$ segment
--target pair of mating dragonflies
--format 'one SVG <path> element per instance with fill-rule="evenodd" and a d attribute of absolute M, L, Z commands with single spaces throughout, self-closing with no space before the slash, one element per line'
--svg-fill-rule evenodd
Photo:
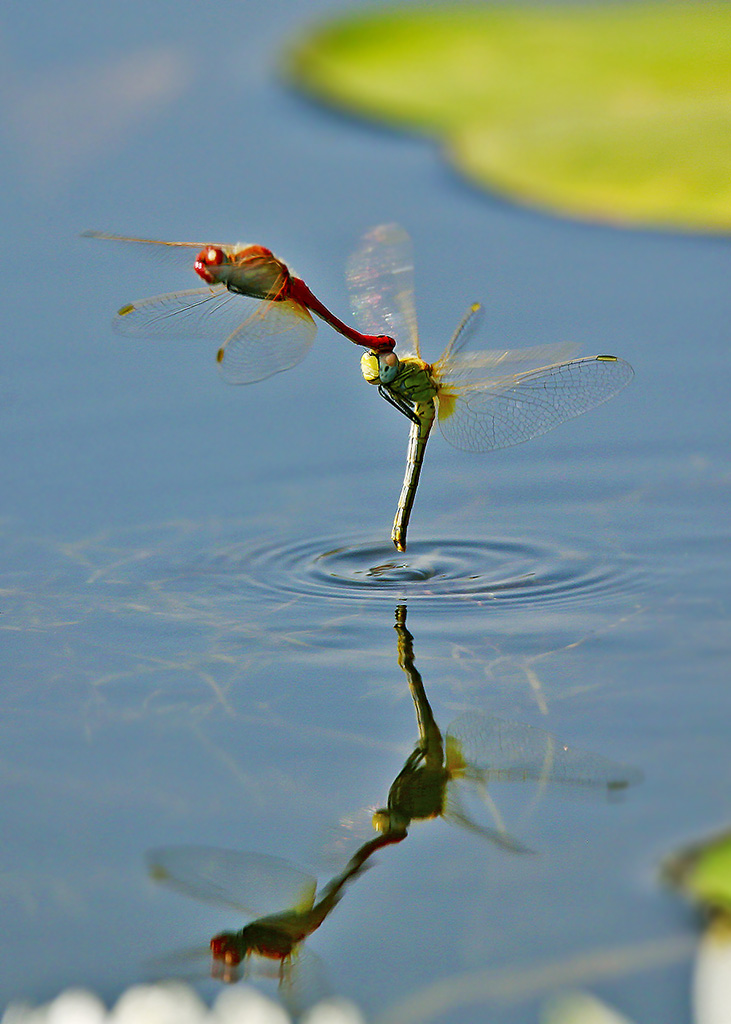
<path fill-rule="evenodd" d="M 420 354 L 414 299 L 413 260 L 409 236 L 398 225 L 383 225 L 368 232 L 350 259 L 347 274 L 354 312 L 362 332 L 339 320 L 287 266 L 263 246 L 162 242 L 91 232 L 86 235 L 179 254 L 205 282 L 205 286 L 147 298 L 121 307 L 114 326 L 123 333 L 147 336 L 206 337 L 218 343 L 217 360 L 225 382 L 248 385 L 293 367 L 305 358 L 317 334 L 313 313 L 350 341 L 367 349 L 360 363 L 365 379 L 411 421 L 406 472 L 391 535 L 397 550 L 403 551 L 427 441 L 436 418 L 447 441 L 463 450 L 484 451 L 511 446 L 542 434 L 615 396 L 634 376 L 628 362 L 608 354 L 567 360 L 575 346 L 557 344 L 519 350 L 469 350 L 479 318 L 480 304 L 473 304 L 437 361 L 429 365 Z"/>

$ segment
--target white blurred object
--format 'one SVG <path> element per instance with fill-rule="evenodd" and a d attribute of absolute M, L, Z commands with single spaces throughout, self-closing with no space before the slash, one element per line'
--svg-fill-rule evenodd
<path fill-rule="evenodd" d="M 731 922 L 719 918 L 706 931 L 700 942 L 696 959 L 693 982 L 693 1007 L 695 1024 L 731 1024 Z"/>
<path fill-rule="evenodd" d="M 37 1007 L 22 1003 L 11 1004 L 3 1014 L 0 1024 L 291 1024 L 291 1018 L 281 1005 L 249 986 L 239 985 L 222 991 L 210 1011 L 189 986 L 176 982 L 134 986 L 122 994 L 114 1007 L 109 1012 L 96 996 L 86 990 L 70 989 L 47 1004 Z M 329 999 L 311 1008 L 301 1024 L 365 1024 L 364 1019 L 355 1006 L 345 1000 Z"/>
<path fill-rule="evenodd" d="M 190 988 L 180 983 L 134 986 L 123 993 L 109 1014 L 108 1020 L 114 1024 L 198 1024 L 207 1017 L 207 1008 Z"/>
<path fill-rule="evenodd" d="M 301 1020 L 301 1024 L 365 1024 L 365 1019 L 355 1005 L 346 1000 L 338 998 L 330 998 L 319 1003 L 304 1014 Z"/>
<path fill-rule="evenodd" d="M 630 1020 L 588 993 L 584 992 L 574 992 L 557 997 L 549 1002 L 542 1016 L 542 1024 L 633 1024 Z"/>
<path fill-rule="evenodd" d="M 11 1004 L 6 1010 L 2 1018 L 2 1024 L 103 1024 L 107 1019 L 106 1009 L 101 1001 L 92 993 L 79 989 L 70 989 L 57 997 L 53 1002 L 37 1008 L 21 1003 Z"/>
<path fill-rule="evenodd" d="M 290 1018 L 285 1009 L 252 987 L 245 985 L 237 985 L 226 989 L 219 995 L 212 1009 L 210 1016 L 204 1018 L 207 1024 L 269 1024 L 290 1024 Z"/>

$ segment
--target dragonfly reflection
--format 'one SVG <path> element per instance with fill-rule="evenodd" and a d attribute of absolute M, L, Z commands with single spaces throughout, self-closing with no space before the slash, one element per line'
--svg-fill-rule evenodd
<path fill-rule="evenodd" d="M 435 720 L 415 663 L 412 635 L 406 627 L 406 607 L 398 606 L 395 627 L 398 640 L 398 663 L 406 676 L 415 707 L 419 736 L 416 746 L 391 786 L 386 807 L 375 811 L 372 825 L 384 835 L 405 836 L 411 821 L 442 817 L 512 852 L 529 852 L 527 847 L 506 832 L 488 790 L 488 783 L 507 781 L 535 781 L 546 787 L 565 786 L 605 795 L 621 790 L 641 779 L 637 770 L 570 747 L 540 729 L 480 713 L 469 713 L 459 716 L 449 727 L 443 736 Z M 459 790 L 475 790 L 491 810 L 498 827 L 488 828 L 474 820 L 464 807 Z"/>
<path fill-rule="evenodd" d="M 199 846 L 168 847 L 152 851 L 148 856 L 150 874 L 153 879 L 191 896 L 233 908 L 240 913 L 255 918 L 239 930 L 221 932 L 210 939 L 211 975 L 225 982 L 235 982 L 241 977 L 240 965 L 256 958 L 278 964 L 279 981 L 289 1001 L 302 1002 L 299 992 L 308 986 L 301 976 L 302 964 L 312 974 L 311 960 L 302 948 L 304 940 L 319 928 L 341 899 L 347 885 L 367 868 L 369 858 L 380 848 L 400 841 L 404 835 L 388 833 L 369 840 L 353 854 L 343 871 L 328 882 L 317 895 L 316 878 L 278 857 Z"/>

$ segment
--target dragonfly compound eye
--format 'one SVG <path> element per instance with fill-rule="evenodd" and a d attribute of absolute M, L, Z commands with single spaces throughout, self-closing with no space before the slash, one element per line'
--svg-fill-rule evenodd
<path fill-rule="evenodd" d="M 379 375 L 379 379 L 382 384 L 390 384 L 395 378 L 399 369 L 399 361 L 397 356 L 392 352 L 379 355 L 378 359 Z"/>
<path fill-rule="evenodd" d="M 220 248 L 210 247 L 205 250 L 205 262 L 210 266 L 218 266 L 222 264 L 224 260 L 224 253 Z"/>
<path fill-rule="evenodd" d="M 212 284 L 216 282 L 216 278 L 210 269 L 220 266 L 224 262 L 225 256 L 221 249 L 214 247 L 205 247 L 198 255 L 194 265 L 195 272 L 207 283 Z"/>
<path fill-rule="evenodd" d="M 381 383 L 380 374 L 379 358 L 376 353 L 371 351 L 364 354 L 361 359 L 361 367 L 362 373 L 366 381 L 371 384 L 377 385 Z"/>

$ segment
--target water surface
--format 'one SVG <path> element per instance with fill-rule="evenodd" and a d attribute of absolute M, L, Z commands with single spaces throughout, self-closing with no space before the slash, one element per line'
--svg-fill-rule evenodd
<path fill-rule="evenodd" d="M 412 701 L 398 659 L 394 615 L 403 604 L 425 690 L 440 729 L 467 711 L 547 730 L 567 744 L 642 772 L 620 800 L 567 799 L 533 782 L 490 787 L 506 829 L 536 852 L 521 858 L 442 818 L 412 824 L 407 840 L 380 852 L 310 941 L 333 988 L 378 1020 L 440 981 L 486 977 L 597 950 L 670 943 L 654 967 L 603 977 L 597 990 L 631 1018 L 687 1023 L 689 956 L 672 943 L 693 935 L 692 917 L 655 879 L 656 863 L 669 848 L 728 822 L 729 530 L 727 256 L 724 240 L 629 233 L 563 223 L 479 197 L 425 160 L 424 145 L 348 124 L 284 92 L 266 64 L 282 28 L 311 16 L 312 4 L 182 12 L 171 3 L 152 37 L 144 7 L 127 4 L 123 21 L 82 4 L 61 23 L 16 13 L 5 28 L 23 60 L 22 84 L 40 120 L 44 97 L 141 52 L 140 29 L 170 86 L 154 120 L 129 116 L 110 142 L 49 158 L 42 119 L 9 137 L 3 202 L 16 265 L 35 267 L 8 286 L 0 401 L 3 554 L 0 599 L 4 688 L 1 759 L 5 951 L 0 968 L 0 998 L 44 999 L 75 982 L 110 998 L 150 973 L 150 960 L 244 923 L 233 913 L 163 890 L 146 877 L 147 849 L 192 843 L 284 856 L 328 881 L 358 846 L 419 736 Z M 357 351 L 324 329 L 302 367 L 247 389 L 221 385 L 208 346 L 122 341 L 107 328 L 112 311 L 126 300 L 184 285 L 172 271 L 74 239 L 87 226 L 172 238 L 244 238 L 273 246 L 344 314 L 343 262 L 362 229 L 393 218 L 415 237 L 419 312 L 426 355 L 436 355 L 470 300 L 487 305 L 486 346 L 575 340 L 585 353 L 612 350 L 635 365 L 635 382 L 612 402 L 532 444 L 483 456 L 458 454 L 435 435 L 429 447 L 406 554 L 398 555 L 387 541 L 403 468 L 408 426 L 360 378 Z M 447 996 L 439 1021 L 536 1020 L 542 993 L 498 1000 L 476 981 L 467 1007 Z M 212 104 L 202 68 L 228 76 L 234 102 Z M 88 88 L 90 138 L 99 140 L 103 120 Z M 223 188 L 215 167 L 237 168 Z M 201 979 L 208 999 L 219 982 Z"/>

